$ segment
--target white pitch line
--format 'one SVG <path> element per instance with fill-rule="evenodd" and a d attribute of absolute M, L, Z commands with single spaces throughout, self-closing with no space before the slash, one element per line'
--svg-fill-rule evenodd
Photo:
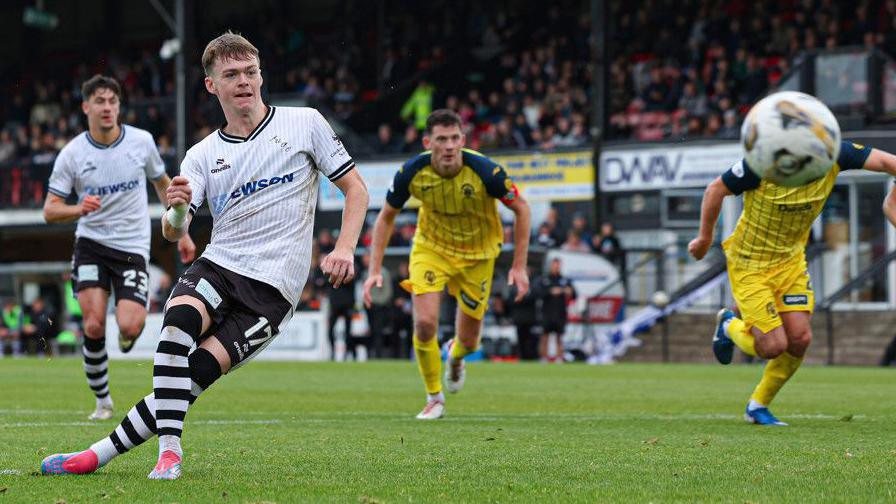
<path fill-rule="evenodd" d="M 668 415 L 639 415 L 635 414 L 603 415 L 522 414 L 501 416 L 472 415 L 454 416 L 453 421 L 477 421 L 492 422 L 509 421 L 521 419 L 554 419 L 562 421 L 628 421 L 632 420 L 655 421 L 710 420 L 733 420 L 740 419 L 742 415 L 726 414 L 690 414 Z M 266 425 L 288 423 L 296 424 L 328 422 L 339 419 L 330 417 L 326 418 L 294 418 L 286 420 L 278 419 L 213 419 L 188 421 L 188 424 L 205 425 Z M 0 429 L 9 428 L 65 427 L 76 427 L 104 425 L 96 422 L 76 421 L 74 422 L 16 422 L 0 424 Z M 783 417 L 788 419 L 841 420 L 842 416 L 822 414 L 794 414 Z M 373 414 L 365 416 L 391 419 L 404 422 L 410 418 L 406 415 L 382 415 Z M 854 415 L 851 419 L 866 419 L 866 415 Z M 334 415 L 338 416 L 360 416 L 354 414 L 350 415 Z"/>
<path fill-rule="evenodd" d="M 97 422 L 16 422 L 12 423 L 0 424 L 0 429 L 5 428 L 23 428 L 46 427 L 74 427 L 104 425 Z M 235 419 L 233 420 L 206 420 L 188 421 L 189 424 L 225 425 L 274 424 L 279 424 L 283 422 L 277 419 L 265 420 L 245 420 Z"/>

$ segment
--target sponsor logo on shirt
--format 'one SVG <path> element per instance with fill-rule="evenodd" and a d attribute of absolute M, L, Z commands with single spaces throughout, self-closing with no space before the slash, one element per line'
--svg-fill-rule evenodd
<path fill-rule="evenodd" d="M 214 174 L 230 169 L 231 165 L 225 162 L 224 158 L 218 158 L 216 161 L 216 168 L 211 169 L 210 172 Z"/>
<path fill-rule="evenodd" d="M 779 211 L 786 214 L 797 213 L 811 212 L 813 209 L 813 205 L 810 203 L 803 203 L 801 204 L 795 204 L 791 205 L 785 204 L 779 204 L 778 207 Z"/>
<path fill-rule="evenodd" d="M 85 193 L 89 195 L 95 195 L 100 196 L 113 194 L 121 192 L 127 192 L 140 187 L 140 179 L 134 179 L 134 180 L 103 186 L 85 186 Z"/>
<path fill-rule="evenodd" d="M 291 173 L 280 176 L 276 176 L 271 178 L 264 178 L 243 183 L 240 187 L 229 193 L 220 194 L 211 198 L 212 211 L 216 214 L 221 213 L 229 201 L 236 200 L 248 197 L 266 188 L 281 184 L 289 183 L 293 182 L 295 173 Z"/>

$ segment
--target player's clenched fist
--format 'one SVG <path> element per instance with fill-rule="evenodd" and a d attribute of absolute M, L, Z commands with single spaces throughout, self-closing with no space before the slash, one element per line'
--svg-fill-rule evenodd
<path fill-rule="evenodd" d="M 168 206 L 174 207 L 177 206 L 188 205 L 192 199 L 192 192 L 187 178 L 180 176 L 175 176 L 172 180 L 166 191 L 167 201 Z"/>
<path fill-rule="evenodd" d="M 711 240 L 698 236 L 689 243 L 688 248 L 689 253 L 697 260 L 701 260 L 705 256 L 709 249 L 711 245 Z"/>
<path fill-rule="evenodd" d="M 322 260 L 320 268 L 327 277 L 334 288 L 338 288 L 343 284 L 350 281 L 354 278 L 354 256 L 352 251 L 338 248 L 337 248 Z"/>
<path fill-rule="evenodd" d="M 80 205 L 81 207 L 81 216 L 84 216 L 99 209 L 101 205 L 99 196 L 93 195 L 86 195 L 82 200 Z"/>

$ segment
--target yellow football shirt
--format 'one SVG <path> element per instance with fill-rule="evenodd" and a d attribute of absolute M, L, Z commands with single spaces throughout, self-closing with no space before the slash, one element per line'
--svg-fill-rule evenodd
<path fill-rule="evenodd" d="M 406 162 L 397 172 L 386 197 L 387 204 L 395 208 L 402 208 L 411 195 L 421 202 L 413 246 L 461 259 L 493 259 L 499 254 L 503 240 L 503 228 L 497 208 L 497 199 L 509 205 L 518 195 L 517 189 L 502 167 L 488 158 L 472 150 L 464 149 L 462 153 L 463 168 L 454 178 L 443 178 L 431 167 L 431 153 L 427 151 Z"/>
<path fill-rule="evenodd" d="M 743 210 L 734 232 L 723 244 L 729 266 L 747 269 L 764 269 L 785 263 L 803 252 L 813 223 L 821 211 L 834 186 L 836 177 L 842 170 L 861 169 L 870 153 L 870 148 L 844 141 L 837 160 L 826 176 L 802 186 L 790 188 L 776 185 L 759 178 L 744 161 L 738 162 L 722 175 L 722 181 L 731 192 L 737 195 L 743 194 Z"/>

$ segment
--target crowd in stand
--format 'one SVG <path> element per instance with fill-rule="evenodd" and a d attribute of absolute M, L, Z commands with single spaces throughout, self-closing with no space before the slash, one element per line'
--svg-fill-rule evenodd
<path fill-rule="evenodd" d="M 589 102 L 593 94 L 589 45 L 591 30 L 587 4 L 570 7 L 550 6 L 534 26 L 531 16 L 507 13 L 496 6 L 443 10 L 444 16 L 421 24 L 415 7 L 387 10 L 383 33 L 377 34 L 363 11 L 348 9 L 340 15 L 342 29 L 303 27 L 272 13 L 247 18 L 242 29 L 253 37 L 264 56 L 266 89 L 271 93 L 285 93 L 322 108 L 335 118 L 348 120 L 368 103 L 401 88 L 402 83 L 419 81 L 399 119 L 391 118 L 367 134 L 373 151 L 385 154 L 410 153 L 419 150 L 420 117 L 433 108 L 446 107 L 458 110 L 464 121 L 470 147 L 478 149 L 552 148 L 583 145 L 589 141 Z M 853 5 L 832 0 L 800 0 L 748 3 L 742 0 L 653 0 L 646 2 L 611 2 L 609 38 L 609 108 L 611 115 L 609 136 L 651 140 L 667 138 L 736 138 L 745 109 L 788 72 L 793 58 L 802 50 L 850 45 L 878 46 L 896 55 L 896 2 L 892 0 L 863 0 Z M 105 54 L 90 53 L 90 64 L 61 61 L 22 62 L 19 75 L 0 81 L 9 99 L 0 104 L 0 163 L 50 163 L 60 148 L 84 128 L 78 86 L 95 71 L 113 75 L 121 81 L 127 101 L 122 120 L 153 132 L 164 155 L 174 155 L 173 61 L 161 59 L 155 49 L 162 40 L 151 40 L 141 46 L 111 50 Z M 192 68 L 189 80 L 196 103 L 190 115 L 197 140 L 219 125 L 218 108 L 202 87 L 198 69 Z M 487 71 L 469 72 L 452 79 L 438 74 L 439 67 L 459 53 L 475 55 L 488 63 Z"/>
<path fill-rule="evenodd" d="M 778 83 L 788 72 L 794 59 L 801 51 L 853 45 L 876 46 L 896 55 L 896 1 L 861 0 L 857 2 L 837 2 L 833 0 L 796 0 L 777 2 L 761 2 L 700 0 L 681 2 L 673 0 L 653 0 L 646 2 L 615 2 L 612 17 L 616 22 L 611 30 L 610 45 L 613 49 L 610 66 L 609 107 L 612 113 L 610 136 L 634 138 L 640 140 L 659 140 L 665 138 L 711 138 L 736 139 L 745 112 L 769 87 Z"/>

